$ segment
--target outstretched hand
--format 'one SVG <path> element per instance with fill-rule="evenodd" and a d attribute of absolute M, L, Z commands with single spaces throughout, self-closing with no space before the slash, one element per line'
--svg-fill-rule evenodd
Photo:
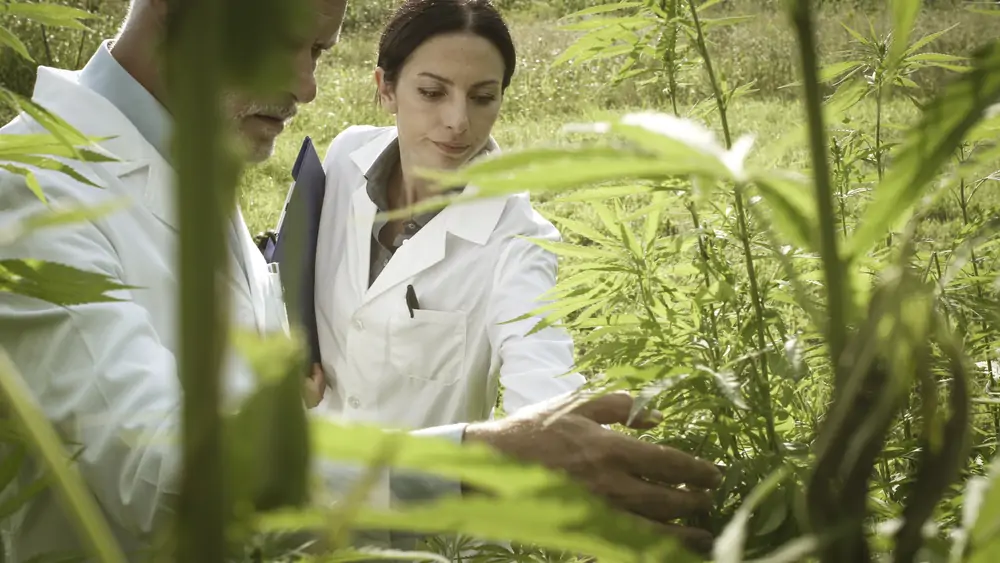
<path fill-rule="evenodd" d="M 705 490 L 719 487 L 723 475 L 714 465 L 673 448 L 641 441 L 601 425 L 622 424 L 639 429 L 650 428 L 659 423 L 658 413 L 648 413 L 629 422 L 634 399 L 624 391 L 596 397 L 568 395 L 525 409 L 505 419 L 468 425 L 465 436 L 466 441 L 479 441 L 522 461 L 538 463 L 551 469 L 560 470 L 612 505 L 656 523 L 668 534 L 674 535 L 695 551 L 708 552 L 714 539 L 708 531 L 675 524 L 675 520 L 707 513 L 712 507 L 711 498 Z"/>

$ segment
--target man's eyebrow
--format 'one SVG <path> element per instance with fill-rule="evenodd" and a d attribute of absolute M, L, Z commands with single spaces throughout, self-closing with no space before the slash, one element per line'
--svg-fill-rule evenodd
<path fill-rule="evenodd" d="M 430 72 L 422 72 L 417 75 L 428 77 L 441 82 L 449 85 L 453 85 L 453 81 Z M 476 87 L 499 84 L 499 81 L 492 79 L 490 80 L 482 81 L 477 83 L 472 86 Z"/>

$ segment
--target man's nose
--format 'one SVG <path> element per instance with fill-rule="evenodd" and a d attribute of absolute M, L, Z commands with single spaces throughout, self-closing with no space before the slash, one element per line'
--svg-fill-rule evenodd
<path fill-rule="evenodd" d="M 316 61 L 310 51 L 301 55 L 297 59 L 297 65 L 292 94 L 295 98 L 296 102 L 300 104 L 307 104 L 312 102 L 316 98 L 317 92 L 317 86 L 315 77 L 316 65 Z"/>

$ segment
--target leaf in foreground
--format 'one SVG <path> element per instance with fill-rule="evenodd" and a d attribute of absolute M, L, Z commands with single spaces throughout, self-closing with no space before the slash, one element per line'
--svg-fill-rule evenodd
<path fill-rule="evenodd" d="M 0 350 L 0 392 L 5 400 L 6 411 L 21 424 L 27 435 L 27 443 L 31 444 L 39 455 L 54 484 L 56 492 L 63 500 L 63 505 L 72 515 L 70 519 L 77 530 L 82 543 L 103 563 L 125 563 L 125 558 L 112 534 L 108 525 L 83 479 L 74 465 L 68 462 L 68 456 L 56 432 L 41 411 L 6 353 Z"/>
<path fill-rule="evenodd" d="M 354 514 L 348 525 L 356 529 L 390 529 L 429 533 L 462 533 L 486 540 L 509 541 L 538 545 L 544 548 L 586 553 L 604 560 L 625 561 L 683 561 L 682 551 L 675 542 L 642 520 L 613 510 L 564 477 L 538 466 L 528 465 L 501 456 L 484 445 L 467 443 L 460 446 L 449 441 L 415 436 L 361 425 L 342 426 L 317 418 L 311 431 L 315 455 L 336 462 L 368 466 L 381 461 L 399 471 L 414 471 L 460 481 L 486 495 L 461 498 L 444 498 L 439 501 L 396 511 L 364 508 Z M 336 512 L 281 513 L 264 520 L 262 524 L 273 532 L 285 526 L 300 527 L 329 526 Z M 394 448 L 386 460 L 381 446 L 390 438 L 395 440 Z"/>
<path fill-rule="evenodd" d="M 8 259 L 0 261 L 0 293 L 12 293 L 40 299 L 58 305 L 66 306 L 89 303 L 121 301 L 111 296 L 110 292 L 136 288 L 118 283 L 106 275 L 82 270 L 63 264 L 36 260 Z"/>

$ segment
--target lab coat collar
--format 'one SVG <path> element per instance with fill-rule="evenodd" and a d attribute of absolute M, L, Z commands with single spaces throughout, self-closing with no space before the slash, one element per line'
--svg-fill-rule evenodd
<path fill-rule="evenodd" d="M 486 243 L 494 229 L 506 203 L 506 198 L 478 198 L 451 204 L 438 214 L 447 231 L 468 241 L 481 245 Z M 351 160 L 358 166 L 363 177 L 367 176 L 378 159 L 397 139 L 398 131 L 396 127 L 388 127 L 350 154 Z M 491 135 L 486 146 L 473 160 L 500 153 L 500 147 Z M 477 190 L 475 186 L 466 186 L 462 192 L 462 197 L 473 197 Z M 429 223 L 421 229 L 428 228 Z"/>
<path fill-rule="evenodd" d="M 173 188 L 174 170 L 147 141 L 127 117 L 108 100 L 79 83 L 80 72 L 41 66 L 38 70 L 32 101 L 58 116 L 85 135 L 92 137 L 109 138 L 99 142 L 99 147 L 111 154 L 118 162 L 102 163 L 97 167 L 109 171 L 130 188 L 135 188 L 139 193 L 127 194 L 135 197 L 160 220 L 172 229 L 177 230 L 176 207 Z M 137 171 L 142 175 L 133 176 Z"/>
<path fill-rule="evenodd" d="M 364 294 L 364 301 L 368 302 L 385 292 L 445 259 L 447 235 L 451 234 L 478 245 L 485 245 L 489 240 L 506 207 L 507 197 L 485 197 L 452 202 L 401 247 Z M 363 268 L 359 269 L 367 278 L 372 222 L 377 211 L 364 188 L 354 193 L 358 250 Z M 397 132 L 394 126 L 379 134 L 350 154 L 351 159 L 359 168 L 362 175 L 368 172 L 379 157 L 396 138 Z M 478 158 L 486 154 L 497 153 L 501 151 L 492 136 L 487 146 Z M 475 186 L 467 186 L 463 191 L 463 197 L 475 196 Z"/>

